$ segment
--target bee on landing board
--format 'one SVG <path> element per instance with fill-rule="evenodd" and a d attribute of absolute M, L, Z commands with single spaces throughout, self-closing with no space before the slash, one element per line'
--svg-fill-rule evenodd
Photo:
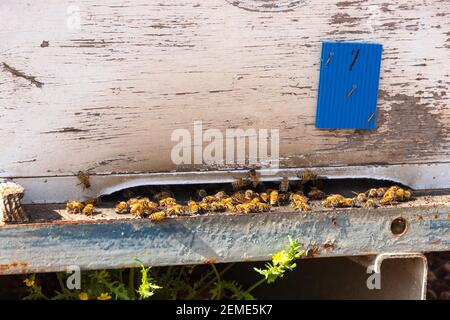
<path fill-rule="evenodd" d="M 94 205 L 92 204 L 88 204 L 83 208 L 82 212 L 83 214 L 88 215 L 88 216 L 93 214 L 94 212 Z"/>
<path fill-rule="evenodd" d="M 149 215 L 149 219 L 154 222 L 158 222 L 164 220 L 166 217 L 167 216 L 165 212 L 163 211 L 157 211 L 159 212 L 155 212 Z"/>
<path fill-rule="evenodd" d="M 67 213 L 72 214 L 81 214 L 83 210 L 84 206 L 83 204 L 77 201 L 70 201 L 66 203 L 66 209 Z"/>
<path fill-rule="evenodd" d="M 127 203 L 128 202 L 122 201 L 115 206 L 115 212 L 118 214 L 125 214 L 129 213 L 129 207 Z"/>
<path fill-rule="evenodd" d="M 278 191 L 274 190 L 270 193 L 269 198 L 270 196 L 270 205 L 273 206 L 279 206 L 279 195 Z"/>

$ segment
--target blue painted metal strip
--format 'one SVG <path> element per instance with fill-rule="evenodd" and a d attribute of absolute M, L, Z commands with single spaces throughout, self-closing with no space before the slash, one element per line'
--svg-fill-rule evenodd
<path fill-rule="evenodd" d="M 316 127 L 322 129 L 374 129 L 376 122 L 376 112 L 382 45 L 373 43 L 337 42 L 323 42 L 322 49 L 320 75 L 316 120 Z"/>

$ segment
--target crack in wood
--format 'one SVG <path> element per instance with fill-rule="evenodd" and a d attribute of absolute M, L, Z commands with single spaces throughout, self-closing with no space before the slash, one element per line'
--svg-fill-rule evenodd
<path fill-rule="evenodd" d="M 4 62 L 2 64 L 5 70 L 12 74 L 14 76 L 22 78 L 27 80 L 36 86 L 36 87 L 41 88 L 44 84 L 44 83 L 37 80 L 35 76 L 26 75 L 26 74 L 12 67 Z"/>

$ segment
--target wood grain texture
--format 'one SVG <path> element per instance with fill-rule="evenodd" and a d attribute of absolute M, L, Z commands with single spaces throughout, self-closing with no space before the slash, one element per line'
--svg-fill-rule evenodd
<path fill-rule="evenodd" d="M 125 1 L 113 0 L 49 1 L 44 5 L 37 1 L 5 0 L 0 2 L 0 143 L 0 177 L 71 175 L 79 170 L 89 169 L 94 173 L 123 172 L 159 172 L 176 170 L 218 169 L 205 166 L 174 166 L 170 160 L 171 132 L 179 127 L 192 130 L 193 120 L 202 120 L 205 128 L 279 128 L 281 161 L 283 167 L 361 164 L 450 162 L 449 62 L 450 58 L 450 1 L 394 1 L 376 0 L 334 1 L 328 0 L 306 1 L 279 1 L 287 10 L 264 10 L 248 1 L 200 0 L 143 0 Z M 384 44 L 376 131 L 344 131 L 318 130 L 314 127 L 321 43 L 325 40 L 375 41 Z M 80 30 L 67 28 L 70 5 L 80 6 Z M 48 40 L 48 46 L 40 45 Z"/>

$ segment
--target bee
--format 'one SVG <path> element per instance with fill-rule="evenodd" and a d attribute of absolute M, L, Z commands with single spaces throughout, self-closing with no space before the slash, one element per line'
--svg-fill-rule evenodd
<path fill-rule="evenodd" d="M 155 212 L 149 215 L 149 219 L 154 222 L 158 222 L 164 220 L 166 217 L 166 213 L 163 211 L 157 211 L 159 212 Z"/>
<path fill-rule="evenodd" d="M 166 210 L 167 215 L 182 215 L 184 211 L 183 208 L 183 206 L 178 204 L 173 205 L 169 206 Z"/>
<path fill-rule="evenodd" d="M 270 205 L 273 206 L 279 206 L 279 195 L 278 191 L 275 190 L 270 193 L 270 199 L 269 197 Z"/>
<path fill-rule="evenodd" d="M 290 204 L 297 210 L 304 211 L 309 211 L 311 209 L 307 202 L 299 201 L 294 201 Z"/>
<path fill-rule="evenodd" d="M 222 200 L 228 197 L 227 193 L 224 191 L 220 191 L 218 192 L 213 196 L 218 200 Z"/>
<path fill-rule="evenodd" d="M 396 190 L 395 194 L 398 201 L 406 201 L 410 200 L 411 196 L 411 192 L 403 189 L 401 188 L 400 188 Z"/>
<path fill-rule="evenodd" d="M 202 200 L 203 203 L 207 203 L 209 204 L 213 202 L 216 202 L 218 199 L 214 196 L 205 196 Z"/>
<path fill-rule="evenodd" d="M 207 196 L 208 195 L 206 191 L 207 190 L 201 189 L 197 189 L 199 190 L 196 190 L 195 194 L 198 199 L 201 199 Z"/>
<path fill-rule="evenodd" d="M 78 185 L 80 185 L 80 183 L 83 187 L 83 189 L 87 189 L 91 187 L 90 181 L 90 177 L 88 173 L 81 171 L 80 170 L 77 174 L 77 177 L 80 182 Z"/>
<path fill-rule="evenodd" d="M 268 203 L 270 200 L 268 193 L 264 192 L 265 193 L 262 193 L 258 196 L 260 196 L 260 200 L 264 203 Z"/>
<path fill-rule="evenodd" d="M 209 209 L 214 212 L 222 212 L 226 210 L 226 207 L 221 203 L 222 202 L 216 201 L 209 204 Z"/>
<path fill-rule="evenodd" d="M 374 198 L 378 197 L 378 193 L 376 188 L 372 188 L 370 189 L 365 193 L 368 199 L 369 198 Z"/>
<path fill-rule="evenodd" d="M 236 211 L 240 213 L 245 213 L 243 214 L 251 213 L 254 205 L 247 203 L 242 203 L 244 204 L 240 204 L 236 205 Z"/>
<path fill-rule="evenodd" d="M 241 190 L 239 191 L 237 191 L 232 194 L 231 197 L 234 204 L 241 204 L 245 202 L 246 202 L 245 193 Z"/>
<path fill-rule="evenodd" d="M 254 188 L 256 188 L 261 182 L 260 183 L 260 178 L 257 173 L 255 169 L 251 169 L 248 174 L 248 179 Z"/>
<path fill-rule="evenodd" d="M 244 194 L 245 199 L 248 201 L 252 200 L 254 198 L 258 197 L 258 194 L 252 190 L 249 189 L 245 191 Z"/>
<path fill-rule="evenodd" d="M 339 207 L 354 207 L 355 205 L 355 200 L 352 198 L 343 198 L 339 203 Z"/>
<path fill-rule="evenodd" d="M 146 216 L 147 215 L 148 215 L 158 211 L 158 204 L 155 204 L 157 203 L 151 201 L 147 198 L 144 198 L 140 200 L 143 205 L 144 211 Z"/>
<path fill-rule="evenodd" d="M 94 205 L 92 204 L 88 204 L 83 208 L 82 213 L 86 215 L 92 215 L 94 212 Z"/>
<path fill-rule="evenodd" d="M 290 198 L 288 199 L 292 202 L 303 202 L 307 203 L 309 200 L 306 196 L 298 194 L 291 194 Z"/>
<path fill-rule="evenodd" d="M 226 209 L 230 211 L 234 211 L 235 208 L 233 203 L 233 199 L 231 197 L 227 197 L 227 198 L 221 200 L 222 205 L 225 206 Z"/>
<path fill-rule="evenodd" d="M 159 203 L 162 200 L 168 198 L 173 198 L 173 193 L 169 191 L 163 191 L 156 193 L 153 197 L 154 200 Z"/>
<path fill-rule="evenodd" d="M 127 202 L 122 201 L 117 204 L 115 208 L 115 212 L 118 214 L 125 214 L 129 213 L 129 207 L 127 203 Z"/>
<path fill-rule="evenodd" d="M 396 200 L 396 191 L 388 190 L 383 196 L 381 200 L 380 201 L 380 205 L 388 205 L 393 204 Z"/>
<path fill-rule="evenodd" d="M 364 203 L 368 200 L 366 194 L 364 193 L 354 193 L 356 194 L 355 201 L 356 202 L 362 204 L 360 203 Z"/>
<path fill-rule="evenodd" d="M 290 187 L 289 181 L 288 177 L 283 177 L 279 185 L 279 192 L 280 192 L 284 193 L 289 191 Z"/>
<path fill-rule="evenodd" d="M 377 206 L 377 205 L 374 199 L 367 199 L 367 201 L 363 204 L 363 208 L 369 209 L 370 208 L 376 208 Z"/>
<path fill-rule="evenodd" d="M 247 179 L 241 178 L 236 178 L 238 179 L 234 179 L 232 183 L 233 190 L 237 191 L 238 190 L 242 189 L 248 185 L 249 184 Z"/>
<path fill-rule="evenodd" d="M 321 199 L 325 198 L 325 193 L 321 190 L 315 187 L 312 187 L 310 191 L 307 194 L 308 197 L 314 199 Z"/>
<path fill-rule="evenodd" d="M 195 215 L 196 214 L 201 214 L 203 211 L 201 207 L 200 207 L 198 203 L 192 200 L 188 201 L 188 209 L 190 213 Z"/>
<path fill-rule="evenodd" d="M 159 206 L 164 207 L 166 207 L 176 205 L 176 200 L 174 198 L 170 197 L 168 197 L 161 199 L 159 202 Z"/>
<path fill-rule="evenodd" d="M 339 207 L 340 205 L 340 204 L 344 198 L 342 195 L 337 194 L 333 194 L 329 196 L 324 200 L 321 202 L 322 206 L 327 207 Z"/>
<path fill-rule="evenodd" d="M 256 208 L 258 212 L 269 212 L 270 210 L 270 205 L 267 203 L 258 202 L 257 204 L 256 202 Z"/>
<path fill-rule="evenodd" d="M 143 202 L 138 200 L 139 201 L 135 201 L 130 204 L 130 213 L 135 216 L 139 217 L 143 217 L 146 214 Z"/>
<path fill-rule="evenodd" d="M 84 205 L 81 203 L 77 201 L 70 201 L 66 203 L 66 209 L 67 213 L 72 214 L 81 214 L 84 208 Z"/>
<path fill-rule="evenodd" d="M 315 172 L 308 170 L 304 170 L 306 171 L 300 172 L 297 175 L 303 185 L 310 183 L 314 186 L 316 187 L 320 187 L 322 185 L 322 181 L 321 181 L 318 176 Z"/>
<path fill-rule="evenodd" d="M 385 193 L 387 190 L 386 188 L 381 187 L 379 188 L 376 189 L 377 195 L 378 199 L 379 198 L 383 197 Z"/>

